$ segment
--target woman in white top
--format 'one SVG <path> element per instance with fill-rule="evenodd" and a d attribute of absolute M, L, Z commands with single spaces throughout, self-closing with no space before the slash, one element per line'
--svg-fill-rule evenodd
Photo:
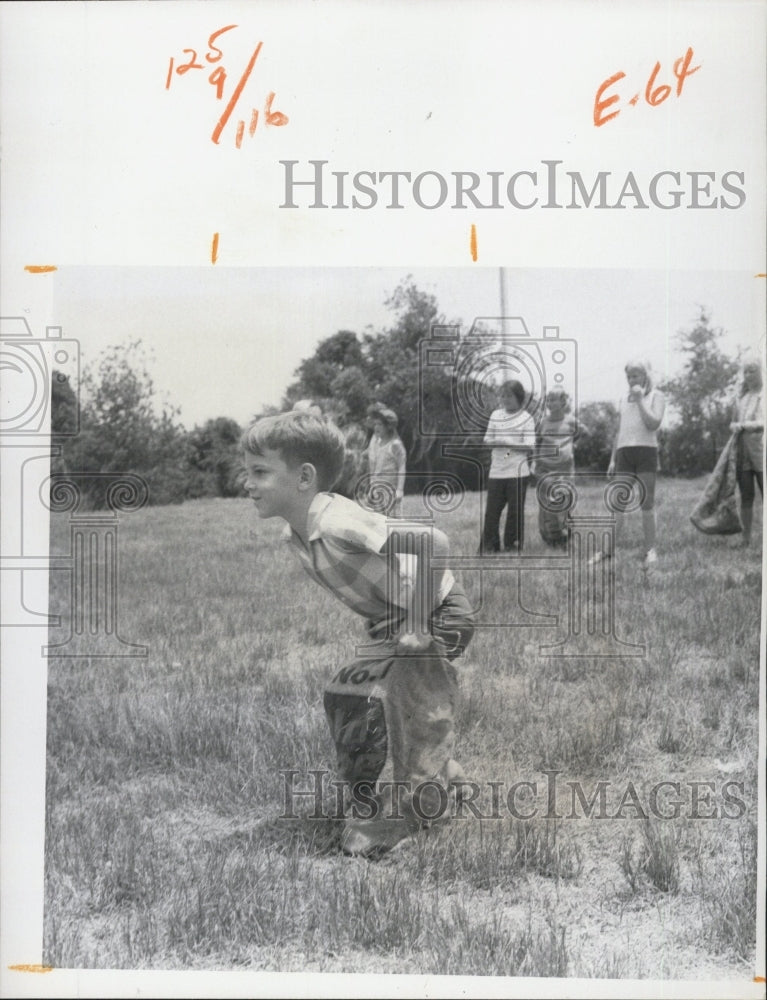
<path fill-rule="evenodd" d="M 753 507 L 756 483 L 763 498 L 764 426 L 762 391 L 762 374 L 759 364 L 748 361 L 743 368 L 740 392 L 734 408 L 734 419 L 730 426 L 731 431 L 737 434 L 737 479 L 741 500 L 740 512 L 743 529 L 740 545 L 746 546 L 750 545 L 753 517 Z"/>
<path fill-rule="evenodd" d="M 524 505 L 530 472 L 528 458 L 535 445 L 535 423 L 531 415 L 523 410 L 526 395 L 523 386 L 515 379 L 502 384 L 500 391 L 501 406 L 491 414 L 483 443 L 491 446 L 491 462 L 488 481 L 486 508 L 481 545 L 482 553 L 496 553 L 501 551 L 499 531 L 500 521 L 504 508 L 508 506 L 504 532 L 504 551 L 509 552 L 521 552 L 524 544 Z"/>
<path fill-rule="evenodd" d="M 625 365 L 625 372 L 629 388 L 628 394 L 620 399 L 618 408 L 619 414 L 618 428 L 608 469 L 608 476 L 619 474 L 634 476 L 640 481 L 643 494 L 641 506 L 644 542 L 644 567 L 657 563 L 656 542 L 655 489 L 658 464 L 658 444 L 657 433 L 662 421 L 665 409 L 665 398 L 661 392 L 653 388 L 649 365 L 644 361 L 632 360 Z M 600 558 L 609 558 L 613 553 L 603 552 Z M 618 524 L 622 518 L 617 515 Z"/>

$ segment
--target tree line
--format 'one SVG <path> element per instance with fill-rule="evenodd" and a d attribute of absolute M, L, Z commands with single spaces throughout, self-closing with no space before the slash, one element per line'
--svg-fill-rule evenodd
<path fill-rule="evenodd" d="M 141 342 L 109 348 L 96 365 L 84 368 L 78 400 L 68 382 L 52 378 L 52 435 L 61 452 L 52 462 L 52 472 L 82 472 L 92 506 L 101 506 L 100 474 L 131 472 L 148 481 L 150 503 L 165 504 L 203 497 L 233 497 L 243 494 L 238 443 L 242 429 L 236 421 L 223 415 L 186 430 L 179 420 L 179 410 L 157 394 Z M 393 320 L 385 329 L 360 336 L 344 329 L 320 341 L 313 354 L 300 363 L 279 407 L 264 407 L 254 418 L 310 400 L 346 432 L 350 458 L 340 490 L 351 494 L 369 434 L 368 415 L 371 404 L 383 404 L 399 416 L 399 432 L 408 453 L 408 471 L 428 475 L 448 471 L 460 477 L 467 489 L 479 488 L 480 467 L 459 457 L 467 436 L 457 420 L 453 399 L 455 375 L 443 369 L 420 368 L 419 346 L 435 326 L 447 323 L 434 296 L 423 291 L 407 277 L 385 301 Z M 683 360 L 679 375 L 660 385 L 669 400 L 669 415 L 659 437 L 661 471 L 669 475 L 696 476 L 711 470 L 729 434 L 730 408 L 740 363 L 720 350 L 721 329 L 713 326 L 708 311 L 702 308 L 689 328 L 679 332 L 677 346 Z M 575 447 L 576 467 L 582 471 L 605 472 L 617 424 L 617 409 L 611 400 L 581 404 L 577 415 L 583 431 Z M 68 437 L 77 422 L 79 405 L 79 434 Z"/>

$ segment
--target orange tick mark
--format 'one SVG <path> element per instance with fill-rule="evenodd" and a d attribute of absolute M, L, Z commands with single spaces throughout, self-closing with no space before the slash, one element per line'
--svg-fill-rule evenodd
<path fill-rule="evenodd" d="M 755 277 L 760 278 L 767 278 L 767 273 L 757 273 L 755 276 Z"/>
<path fill-rule="evenodd" d="M 767 980 L 762 976 L 755 976 L 753 981 L 757 983 L 763 983 L 767 982 Z"/>
<path fill-rule="evenodd" d="M 477 240 L 476 225 L 472 223 L 471 227 L 470 240 L 470 250 L 472 259 L 475 263 L 477 260 Z"/>
<path fill-rule="evenodd" d="M 30 273 L 46 273 L 51 272 L 57 270 L 57 266 L 53 265 L 26 265 L 24 269 Z"/>
<path fill-rule="evenodd" d="M 211 252 L 211 261 L 214 265 L 217 261 L 219 240 L 219 233 L 214 233 L 212 241 Z"/>
<path fill-rule="evenodd" d="M 10 971 L 45 973 L 53 971 L 53 967 L 43 965 L 27 964 L 17 964 L 8 966 Z"/>

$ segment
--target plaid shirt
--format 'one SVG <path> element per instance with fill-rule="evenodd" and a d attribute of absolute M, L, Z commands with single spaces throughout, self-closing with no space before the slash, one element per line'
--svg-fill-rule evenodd
<path fill-rule="evenodd" d="M 331 493 L 320 493 L 312 500 L 307 517 L 308 549 L 288 524 L 282 536 L 296 552 L 307 573 L 355 612 L 374 622 L 395 616 L 399 618 L 407 606 L 406 583 L 412 586 L 416 568 L 414 556 L 400 555 L 394 560 L 382 550 L 389 536 L 388 521 L 384 515 L 365 510 L 352 501 Z M 434 598 L 433 609 L 439 606 L 453 587 L 455 581 L 451 572 L 446 570 Z M 399 523 L 391 522 L 395 529 Z"/>

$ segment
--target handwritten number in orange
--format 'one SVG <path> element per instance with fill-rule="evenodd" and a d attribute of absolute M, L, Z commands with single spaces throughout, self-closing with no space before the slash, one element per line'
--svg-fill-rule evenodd
<path fill-rule="evenodd" d="M 691 69 L 689 67 L 693 57 L 693 51 L 690 46 L 684 56 L 674 62 L 673 69 L 674 76 L 677 78 L 677 85 L 676 90 L 677 96 L 681 96 L 682 88 L 686 77 L 696 72 L 700 69 L 700 64 Z"/>
<path fill-rule="evenodd" d="M 656 106 L 663 102 L 671 94 L 671 87 L 665 84 L 653 89 L 656 77 L 661 68 L 661 62 L 656 62 L 655 66 L 646 86 L 645 93 L 645 100 L 652 106 Z"/>
<path fill-rule="evenodd" d="M 208 41 L 208 51 L 205 58 L 208 63 L 218 62 L 223 56 L 222 50 L 215 44 L 215 40 L 224 33 L 238 27 L 234 23 L 217 30 L 210 35 Z M 191 58 L 185 63 L 181 63 L 176 69 L 176 74 L 184 76 L 190 69 L 204 69 L 204 65 L 197 61 L 197 50 L 190 48 L 182 49 L 185 54 L 190 54 Z M 166 89 L 170 88 L 174 67 L 174 58 L 171 56 L 166 83 Z"/>
<path fill-rule="evenodd" d="M 614 93 L 605 98 L 605 92 L 627 75 L 621 71 L 604 80 L 596 92 L 593 109 L 593 119 L 595 127 L 600 127 L 618 116 L 622 112 L 619 106 L 606 115 L 606 110 L 620 101 L 620 94 Z M 663 103 L 672 94 L 672 86 L 665 83 L 655 85 L 661 69 L 661 61 L 656 61 L 645 87 L 644 98 L 648 105 L 655 107 Z M 693 48 L 689 47 L 684 56 L 673 62 L 673 73 L 676 80 L 676 96 L 681 96 L 683 86 L 686 78 L 699 70 L 701 65 L 690 68 L 693 57 Z M 638 103 L 639 95 L 635 94 L 628 102 L 632 107 Z"/>
<path fill-rule="evenodd" d="M 222 58 L 223 54 L 222 50 L 215 45 L 214 42 L 220 35 L 237 27 L 237 25 L 229 25 L 218 30 L 211 34 L 208 40 L 208 47 L 209 51 L 206 55 L 206 59 L 210 64 L 218 61 Z M 218 54 L 214 56 L 211 52 L 217 52 Z"/>
<path fill-rule="evenodd" d="M 277 111 L 272 112 L 271 107 L 276 93 L 270 92 L 267 99 L 265 107 L 265 116 L 267 125 L 279 126 L 283 126 L 287 124 L 289 120 L 284 113 Z"/>
<path fill-rule="evenodd" d="M 226 70 L 222 67 L 217 67 L 211 74 L 209 78 L 209 82 L 216 87 L 216 96 L 218 100 L 221 100 L 223 96 L 223 91 L 226 79 Z"/>
<path fill-rule="evenodd" d="M 250 59 L 247 66 L 215 128 L 214 129 L 211 138 L 217 145 L 222 131 L 228 121 L 231 114 L 250 75 L 260 52 L 263 43 L 259 42 Z"/>
<path fill-rule="evenodd" d="M 208 64 L 219 64 L 211 69 L 207 82 L 215 88 L 217 101 L 224 100 L 226 86 L 229 75 L 220 61 L 223 57 L 223 50 L 216 43 L 220 36 L 238 27 L 235 23 L 216 30 L 209 36 L 207 44 L 208 48 L 205 58 Z M 211 141 L 217 144 L 242 95 L 263 46 L 263 42 L 258 42 L 211 135 Z M 266 126 L 285 126 L 289 120 L 287 115 L 280 111 L 272 110 L 276 92 L 270 90 L 261 109 L 252 107 L 248 133 L 252 137 L 256 130 L 260 114 Z M 174 76 L 186 74 L 190 69 L 205 69 L 204 65 L 198 61 L 197 49 L 188 48 L 182 50 L 184 54 L 180 63 L 176 64 L 174 56 L 170 58 L 167 72 L 165 88 L 169 90 Z M 245 129 L 245 119 L 237 124 L 235 132 L 235 141 L 237 148 L 241 147 Z"/>
<path fill-rule="evenodd" d="M 663 103 L 671 92 L 671 88 L 667 83 L 663 83 L 660 87 L 656 87 L 653 91 L 653 85 L 655 82 L 655 78 L 660 72 L 660 63 L 656 63 L 646 87 L 645 86 L 644 98 L 650 106 L 654 108 Z"/>
<path fill-rule="evenodd" d="M 181 64 L 176 68 L 176 75 L 184 75 L 189 69 L 202 69 L 204 68 L 202 64 L 197 62 L 197 52 L 193 49 L 184 49 L 183 53 L 191 53 L 191 58 L 187 63 Z"/>

